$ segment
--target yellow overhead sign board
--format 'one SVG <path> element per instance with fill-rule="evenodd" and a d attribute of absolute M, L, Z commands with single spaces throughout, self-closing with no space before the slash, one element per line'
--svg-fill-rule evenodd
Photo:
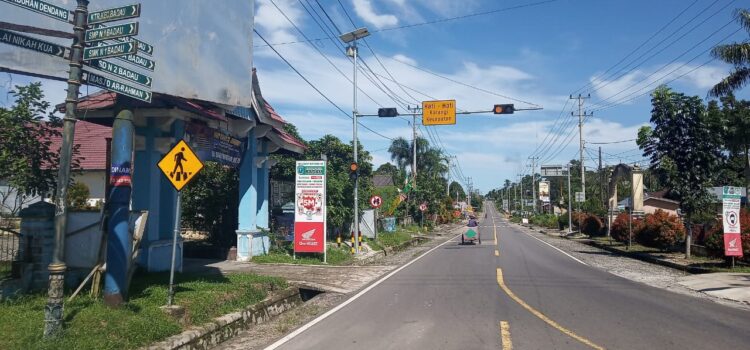
<path fill-rule="evenodd" d="M 426 126 L 433 125 L 451 125 L 456 124 L 456 100 L 439 100 L 437 101 L 422 101 L 422 108 L 423 115 L 422 120 L 422 124 Z"/>
<path fill-rule="evenodd" d="M 204 165 L 185 141 L 181 140 L 159 161 L 158 166 L 177 191 L 179 191 L 196 176 L 204 166 Z"/>

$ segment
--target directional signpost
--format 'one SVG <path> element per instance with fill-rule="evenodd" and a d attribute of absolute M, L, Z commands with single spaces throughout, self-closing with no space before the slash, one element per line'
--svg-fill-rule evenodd
<path fill-rule="evenodd" d="M 99 46 L 84 48 L 83 57 L 84 60 L 100 59 L 112 57 L 116 57 L 135 54 L 137 51 L 137 45 L 131 42 L 121 43 L 110 45 Z"/>
<path fill-rule="evenodd" d="M 89 72 L 87 79 L 87 84 L 95 86 L 127 96 L 136 99 L 146 102 L 151 102 L 152 95 L 151 91 L 146 90 L 135 87 Z"/>
<path fill-rule="evenodd" d="M 140 17 L 140 3 L 131 5 L 115 8 L 94 12 L 89 12 L 88 17 L 88 25 L 92 24 L 101 23 L 120 20 L 132 18 Z"/>
<path fill-rule="evenodd" d="M 12 4 L 25 9 L 65 22 L 70 22 L 73 18 L 72 13 L 68 10 L 48 3 L 43 1 L 35 0 L 0 0 L 7 3 Z"/>
<path fill-rule="evenodd" d="M 138 22 L 131 22 L 124 24 L 108 27 L 87 30 L 85 34 L 85 41 L 90 42 L 108 40 L 118 38 L 133 36 L 138 35 Z"/>
<path fill-rule="evenodd" d="M 147 58 L 135 55 L 125 55 L 117 58 L 129 63 L 148 70 L 154 71 L 155 67 L 155 62 Z"/>
<path fill-rule="evenodd" d="M 91 67 L 100 71 L 112 74 L 120 78 L 151 88 L 152 82 L 152 78 L 140 73 L 104 60 L 91 60 L 89 64 Z"/>
<path fill-rule="evenodd" d="M 66 53 L 66 48 L 63 46 L 13 32 L 0 29 L 0 42 L 47 54 L 60 57 L 65 59 Z"/>

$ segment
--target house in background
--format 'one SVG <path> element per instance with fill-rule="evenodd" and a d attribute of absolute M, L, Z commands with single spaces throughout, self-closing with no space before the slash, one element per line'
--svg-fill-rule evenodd
<path fill-rule="evenodd" d="M 657 210 L 661 210 L 667 212 L 669 215 L 678 216 L 679 203 L 680 202 L 663 197 L 667 194 L 667 190 L 661 190 L 656 192 L 646 193 L 645 196 L 643 206 L 643 212 L 646 214 L 652 214 Z M 627 207 L 631 207 L 631 197 L 627 197 L 618 203 L 618 210 L 625 211 Z"/>
<path fill-rule="evenodd" d="M 95 207 L 103 204 L 105 196 L 106 161 L 107 157 L 108 141 L 112 135 L 111 127 L 95 124 L 81 119 L 76 124 L 74 139 L 74 143 L 78 148 L 78 153 L 74 156 L 80 166 L 71 173 L 72 181 L 81 183 L 87 186 L 89 190 L 88 206 Z M 34 203 L 41 201 L 43 197 L 39 196 L 28 197 L 20 196 L 4 182 L 0 179 L 0 213 L 7 214 L 13 214 Z M 50 138 L 52 150 L 59 150 L 62 140 L 61 135 Z M 49 195 L 43 196 L 49 202 Z"/>

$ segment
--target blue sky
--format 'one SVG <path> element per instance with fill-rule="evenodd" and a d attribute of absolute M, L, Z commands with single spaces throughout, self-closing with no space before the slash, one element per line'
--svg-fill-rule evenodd
<path fill-rule="evenodd" d="M 456 99 L 459 110 L 488 110 L 496 103 L 515 103 L 516 108 L 529 107 L 522 100 L 543 106 L 545 110 L 517 112 L 513 115 L 460 116 L 456 126 L 420 127 L 419 133 L 457 157 L 464 177 L 472 177 L 476 186 L 484 192 L 525 171 L 530 155 L 537 154 L 545 164 L 564 162 L 577 156 L 578 134 L 569 134 L 573 127 L 570 93 L 591 93 L 584 108 L 595 111 L 584 127 L 586 140 L 593 143 L 634 139 L 637 128 L 648 122 L 650 111 L 648 92 L 663 81 L 679 91 L 704 97 L 709 88 L 729 71 L 729 67 L 717 61 L 705 63 L 711 58 L 704 52 L 717 43 L 746 40 L 748 35 L 732 20 L 732 11 L 744 2 L 725 0 L 694 0 L 624 1 L 562 0 L 458 20 L 394 30 L 378 30 L 534 3 L 540 0 L 487 1 L 415 0 L 340 0 L 357 26 L 366 26 L 374 33 L 366 40 L 388 71 L 387 73 L 366 46 L 359 46 L 364 60 L 396 96 L 414 106 L 427 95 L 439 99 Z M 313 139 L 331 133 L 345 140 L 351 140 L 351 121 L 317 94 L 255 36 L 253 62 L 257 68 L 263 94 L 287 120 L 296 124 L 304 138 Z M 277 50 L 327 96 L 348 113 L 352 107 L 351 64 L 338 46 L 326 39 L 314 43 L 347 78 L 343 77 L 308 43 L 277 45 Z M 269 0 L 258 0 L 255 5 L 255 27 L 270 43 L 282 43 L 304 39 Z M 277 6 L 310 38 L 327 38 L 302 5 L 309 5 L 330 25 L 316 1 L 274 0 Z M 379 106 L 400 107 L 360 73 L 360 88 L 376 101 L 359 94 L 360 113 L 374 113 Z M 405 120 L 368 118 L 361 122 L 389 138 L 411 136 L 411 127 Z M 607 164 L 641 160 L 633 141 L 601 146 Z M 375 166 L 390 160 L 386 150 L 390 140 L 360 128 L 360 141 L 373 153 Z M 320 0 L 320 5 L 343 32 L 354 28 L 337 0 Z M 474 89 L 422 72 L 401 62 L 409 63 L 480 89 Z M 607 74 L 602 74 L 666 25 L 664 29 Z M 413 98 L 391 81 L 389 72 Z M 590 154 L 598 153 L 598 145 L 588 144 Z M 595 87 L 578 91 L 593 81 Z M 14 83 L 27 79 L 14 75 Z M 738 95 L 748 99 L 747 89 Z M 7 88 L 11 76 L 2 81 Z M 589 158 L 585 164 L 595 166 Z M 49 84 L 51 90 L 60 86 Z"/>

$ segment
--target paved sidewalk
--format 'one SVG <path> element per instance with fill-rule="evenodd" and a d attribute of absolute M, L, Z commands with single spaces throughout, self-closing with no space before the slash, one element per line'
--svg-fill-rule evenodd
<path fill-rule="evenodd" d="M 720 298 L 739 301 L 750 305 L 750 273 L 711 273 L 709 274 L 701 274 L 684 277 L 680 279 L 679 284 L 694 290 L 698 291 Z"/>

